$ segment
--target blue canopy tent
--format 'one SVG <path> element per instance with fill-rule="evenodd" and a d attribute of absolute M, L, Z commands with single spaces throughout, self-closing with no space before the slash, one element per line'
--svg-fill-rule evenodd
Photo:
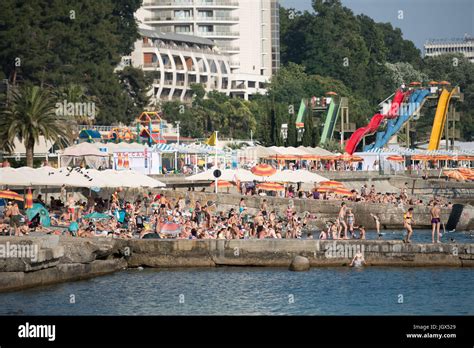
<path fill-rule="evenodd" d="M 100 140 L 102 137 L 99 131 L 95 130 L 87 129 L 82 129 L 79 135 L 80 140 L 81 139 L 86 139 L 89 141 Z"/>
<path fill-rule="evenodd" d="M 31 221 L 38 213 L 40 217 L 40 222 L 42 226 L 46 227 L 50 227 L 51 226 L 51 222 L 49 214 L 47 210 L 42 204 L 38 203 L 34 203 L 32 208 L 26 210 L 26 214 L 28 218 Z"/>

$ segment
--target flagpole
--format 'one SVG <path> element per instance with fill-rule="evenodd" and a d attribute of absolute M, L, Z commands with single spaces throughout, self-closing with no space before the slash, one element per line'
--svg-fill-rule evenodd
<path fill-rule="evenodd" d="M 218 131 L 215 131 L 215 137 L 216 135 L 215 144 L 215 169 L 217 169 L 217 153 L 218 135 Z M 215 183 L 215 192 L 217 195 L 218 191 L 218 178 L 216 178 Z"/>

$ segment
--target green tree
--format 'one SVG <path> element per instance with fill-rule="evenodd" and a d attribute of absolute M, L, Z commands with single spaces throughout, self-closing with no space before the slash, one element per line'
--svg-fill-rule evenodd
<path fill-rule="evenodd" d="M 286 143 L 287 146 L 297 146 L 297 136 L 296 119 L 294 114 L 290 114 L 289 119 L 287 125 L 288 125 L 288 129 Z"/>
<path fill-rule="evenodd" d="M 314 136 L 316 132 L 315 131 L 313 120 L 312 111 L 308 107 L 304 116 L 304 130 L 302 140 L 302 145 L 305 146 L 315 146 L 315 143 Z"/>
<path fill-rule="evenodd" d="M 70 133 L 70 127 L 72 120 L 68 117 L 57 114 L 55 108 L 56 101 L 48 90 L 35 86 L 26 86 L 13 92 L 12 99 L 7 109 L 3 110 L 0 120 L 0 144 L 2 149 L 11 150 L 11 146 L 14 142 L 15 138 L 24 143 L 26 150 L 27 165 L 33 167 L 34 150 L 35 146 L 39 141 L 41 135 L 48 141 L 56 142 L 62 138 L 67 138 Z"/>

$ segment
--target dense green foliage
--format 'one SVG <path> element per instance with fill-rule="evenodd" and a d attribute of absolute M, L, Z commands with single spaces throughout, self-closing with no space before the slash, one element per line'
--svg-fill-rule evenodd
<path fill-rule="evenodd" d="M 73 0 L 69 1 L 55 0 L 2 0 L 0 10 L 0 62 L 2 73 L 13 84 L 31 83 L 44 87 L 58 88 L 72 84 L 82 85 L 88 95 L 96 101 L 98 112 L 97 123 L 106 123 L 129 122 L 136 114 L 130 115 L 130 105 L 136 104 L 113 71 L 123 56 L 130 53 L 133 44 L 138 37 L 137 27 L 133 14 L 140 6 L 142 0 Z M 135 74 L 143 74 L 139 70 Z"/>
<path fill-rule="evenodd" d="M 220 138 L 228 137 L 249 139 L 251 135 L 265 145 L 317 145 L 323 122 L 323 114 L 305 115 L 305 127 L 301 141 L 297 140 L 295 121 L 301 100 L 324 96 L 329 90 L 349 99 L 350 121 L 359 126 L 365 125 L 378 108 L 378 104 L 394 92 L 401 84 L 413 81 L 448 80 L 454 85 L 459 85 L 465 94 L 465 102 L 457 108 L 463 112 L 462 134 L 465 139 L 474 138 L 474 65 L 463 58 L 446 56 L 422 59 L 419 51 L 412 42 L 404 39 L 401 30 L 388 23 L 377 23 L 365 15 L 356 15 L 337 0 L 313 0 L 314 13 L 281 8 L 280 17 L 282 67 L 267 86 L 268 95 L 255 97 L 249 101 L 234 99 L 217 92 L 206 93 L 200 84 L 193 86 L 194 96 L 192 104 L 173 101 L 160 103 L 166 120 L 172 122 L 181 121 L 181 135 L 203 138 L 218 130 Z M 0 7 L 0 78 L 7 78 L 13 86 L 34 85 L 50 89 L 52 98 L 58 101 L 83 102 L 94 102 L 96 106 L 96 124 L 130 123 L 149 103 L 149 90 L 153 75 L 131 67 L 117 71 L 122 56 L 129 54 L 138 35 L 134 14 L 142 0 L 73 0 L 65 2 L 61 0 L 2 0 Z M 418 122 L 420 141 L 427 139 L 435 105 L 428 105 L 425 117 Z M 282 139 L 281 124 L 288 124 L 288 138 Z M 459 59 L 458 64 L 453 64 L 453 58 Z M 87 122 L 76 117 L 76 122 Z"/>

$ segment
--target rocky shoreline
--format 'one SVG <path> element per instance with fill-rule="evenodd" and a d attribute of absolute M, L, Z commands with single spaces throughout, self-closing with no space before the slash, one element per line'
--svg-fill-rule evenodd
<path fill-rule="evenodd" d="M 296 256 L 302 256 L 308 259 L 311 267 L 323 267 L 327 266 L 348 267 L 354 252 L 362 251 L 368 266 L 426 267 L 435 266 L 462 267 L 474 267 L 474 244 L 404 244 L 400 241 L 352 241 L 288 240 L 124 240 L 100 238 L 85 239 L 69 237 L 44 236 L 42 237 L 4 237 L 0 239 L 0 251 L 9 247 L 11 252 L 7 258 L 0 254 L 0 292 L 19 290 L 32 287 L 85 279 L 115 272 L 126 268 L 143 267 L 161 268 L 190 267 L 244 266 L 263 267 L 283 267 L 288 268 Z M 38 251 L 34 258 L 20 257 L 20 251 L 34 248 Z M 12 251 L 16 247 L 17 255 Z"/>

